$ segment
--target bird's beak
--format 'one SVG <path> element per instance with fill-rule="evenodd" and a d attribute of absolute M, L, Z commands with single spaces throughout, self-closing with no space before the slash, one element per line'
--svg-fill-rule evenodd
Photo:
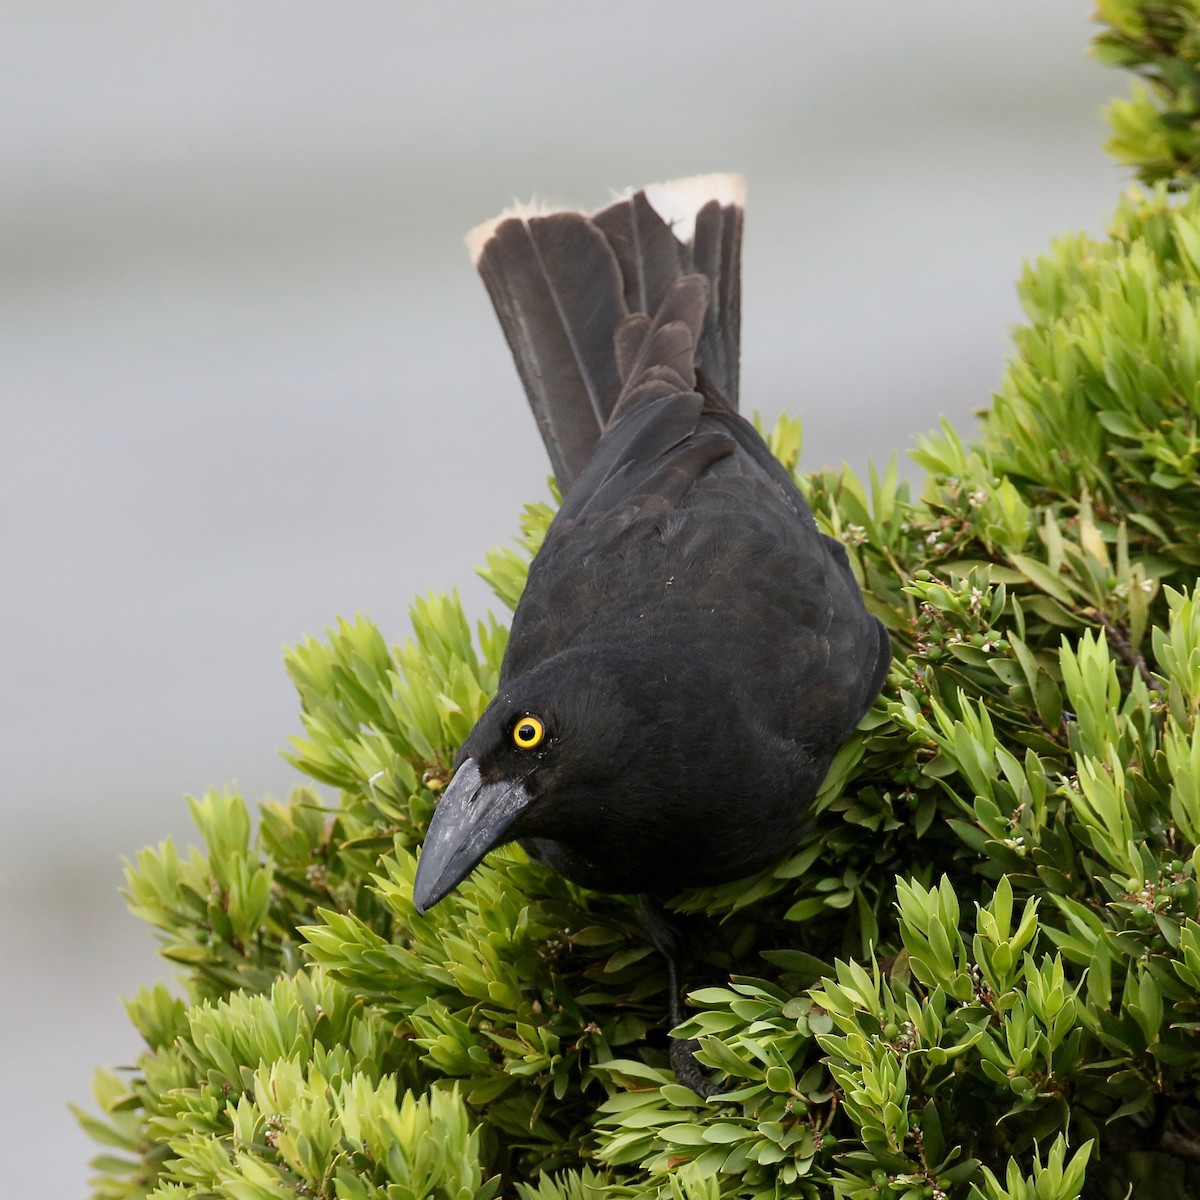
<path fill-rule="evenodd" d="M 467 758 L 458 769 L 444 792 L 431 821 L 420 855 L 414 885 L 413 900 L 418 913 L 422 914 L 455 888 L 490 851 L 507 840 L 505 836 L 519 814 L 533 799 L 521 780 L 504 780 L 490 784 L 484 782 L 477 761 Z"/>

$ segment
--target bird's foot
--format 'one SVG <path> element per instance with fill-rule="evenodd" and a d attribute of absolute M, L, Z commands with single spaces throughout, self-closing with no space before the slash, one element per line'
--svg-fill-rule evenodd
<path fill-rule="evenodd" d="M 680 931 L 659 900 L 649 894 L 638 897 L 642 921 L 651 939 L 664 958 L 668 977 L 668 1000 L 672 1027 L 677 1027 L 685 1021 L 685 1014 L 680 999 L 680 977 L 677 959 L 680 947 Z M 672 1068 L 679 1083 L 689 1088 L 703 1099 L 715 1093 L 718 1089 L 711 1075 L 700 1066 L 694 1056 L 700 1045 L 696 1039 L 669 1037 L 669 1057 Z"/>
<path fill-rule="evenodd" d="M 718 1090 L 712 1076 L 700 1066 L 695 1057 L 699 1044 L 695 1038 L 687 1039 L 671 1037 L 669 1041 L 669 1057 L 677 1082 L 690 1089 L 702 1098 L 707 1098 Z"/>

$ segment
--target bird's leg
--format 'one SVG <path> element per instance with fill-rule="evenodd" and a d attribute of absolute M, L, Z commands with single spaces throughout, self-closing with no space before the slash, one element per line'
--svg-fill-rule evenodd
<path fill-rule="evenodd" d="M 650 894 L 641 894 L 638 898 L 640 918 L 651 940 L 665 960 L 668 978 L 669 1010 L 672 1028 L 681 1024 L 685 1018 L 681 997 L 682 992 L 679 969 L 680 945 L 680 933 L 660 902 Z M 696 1039 L 683 1039 L 670 1036 L 669 1041 L 669 1055 L 672 1068 L 678 1081 L 702 1097 L 707 1097 L 716 1090 L 712 1078 L 695 1060 L 695 1051 L 699 1048 Z"/>

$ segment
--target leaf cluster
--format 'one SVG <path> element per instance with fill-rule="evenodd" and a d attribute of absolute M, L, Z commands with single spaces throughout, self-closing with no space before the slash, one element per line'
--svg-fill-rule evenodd
<path fill-rule="evenodd" d="M 1200 171 L 1200 4 L 1195 0 L 1097 0 L 1095 19 L 1106 27 L 1094 40 L 1093 53 L 1100 62 L 1132 70 L 1137 75 L 1129 98 L 1113 100 L 1106 111 L 1113 133 L 1106 147 L 1118 160 L 1136 168 L 1140 177 L 1149 184 L 1167 180 L 1173 187 L 1188 187 Z"/>

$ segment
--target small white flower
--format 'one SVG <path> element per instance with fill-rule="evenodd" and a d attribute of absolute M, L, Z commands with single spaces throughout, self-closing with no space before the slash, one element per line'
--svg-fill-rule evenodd
<path fill-rule="evenodd" d="M 974 508 L 982 507 L 989 500 L 989 493 L 983 489 L 977 489 L 969 494 L 968 499 L 970 506 Z"/>

